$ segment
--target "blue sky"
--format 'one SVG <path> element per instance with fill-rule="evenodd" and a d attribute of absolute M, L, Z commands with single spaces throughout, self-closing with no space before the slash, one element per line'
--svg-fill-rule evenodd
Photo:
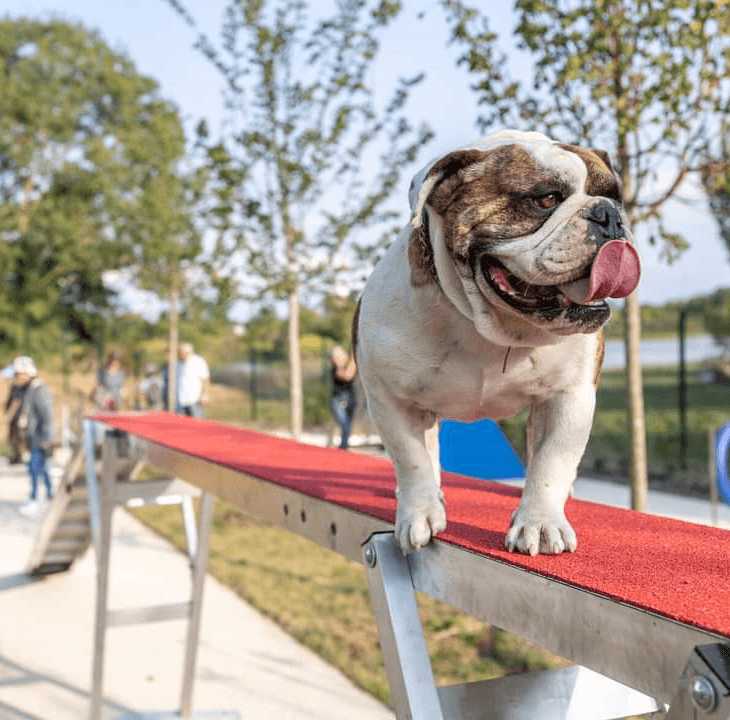
<path fill-rule="evenodd" d="M 205 116 L 214 130 L 220 125 L 222 114 L 219 76 L 205 58 L 192 48 L 194 33 L 163 0 L 1 0 L 0 14 L 48 19 L 52 14 L 75 21 L 97 30 L 113 49 L 124 51 L 135 63 L 139 71 L 156 79 L 164 96 L 177 104 L 189 128 Z M 477 133 L 474 123 L 477 107 L 465 72 L 454 65 L 458 50 L 447 45 L 447 32 L 437 2 L 417 3 L 427 10 L 424 19 L 418 19 L 416 10 L 407 9 L 383 39 L 382 57 L 373 77 L 376 90 L 388 95 L 396 77 L 426 71 L 427 81 L 414 92 L 409 105 L 416 121 L 426 120 L 436 131 L 436 139 L 423 151 L 422 165 L 432 156 L 471 141 Z M 642 238 L 638 238 L 644 273 L 639 291 L 642 302 L 656 304 L 671 300 L 680 300 L 730 285 L 729 253 L 720 238 L 715 224 L 698 189 L 688 186 L 683 189 L 684 196 L 694 198 L 691 203 L 673 203 L 667 214 L 669 228 L 685 234 L 692 247 L 669 267 Z M 223 11 L 229 0 L 183 0 L 186 6 L 212 40 L 217 40 Z M 490 21 L 492 28 L 501 34 L 510 32 L 513 25 L 511 3 L 490 3 Z M 407 204 L 406 193 L 410 172 L 402 191 L 405 222 Z"/>

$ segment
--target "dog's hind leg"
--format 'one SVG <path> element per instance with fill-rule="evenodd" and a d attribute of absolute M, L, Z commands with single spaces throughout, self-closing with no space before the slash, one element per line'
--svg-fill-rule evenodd
<path fill-rule="evenodd" d="M 397 508 L 395 534 L 402 551 L 406 554 L 427 544 L 434 535 L 446 528 L 446 515 L 443 497 L 440 488 L 440 473 L 438 427 L 438 420 L 435 414 L 388 400 L 370 398 L 369 409 L 374 422 L 379 430 L 384 444 L 394 463 L 397 481 Z"/>

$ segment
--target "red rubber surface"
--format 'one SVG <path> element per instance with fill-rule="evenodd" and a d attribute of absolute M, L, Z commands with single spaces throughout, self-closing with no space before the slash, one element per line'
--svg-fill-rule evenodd
<path fill-rule="evenodd" d="M 573 499 L 567 502 L 566 513 L 577 534 L 579 545 L 575 554 L 531 557 L 507 552 L 502 546 L 512 512 L 518 504 L 520 490 L 509 486 L 445 473 L 442 481 L 448 513 L 448 528 L 438 536 L 441 540 L 573 585 L 726 637 L 730 637 L 730 532 Z M 156 443 L 393 523 L 395 517 L 394 472 L 390 462 L 380 458 L 332 449 L 311 446 L 228 425 L 161 412 L 145 414 L 99 414 L 93 418 Z"/>

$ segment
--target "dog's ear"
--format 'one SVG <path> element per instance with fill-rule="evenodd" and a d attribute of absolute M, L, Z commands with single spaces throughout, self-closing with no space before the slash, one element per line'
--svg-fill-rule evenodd
<path fill-rule="evenodd" d="M 411 229 L 411 234 L 408 243 L 408 260 L 411 273 L 411 283 L 415 288 L 434 282 L 438 282 L 433 251 L 428 231 L 427 225 L 423 223 L 419 227 Z"/>
<path fill-rule="evenodd" d="M 438 282 L 431 240 L 429 235 L 425 207 L 437 187 L 441 188 L 452 179 L 454 187 L 460 183 L 457 176 L 463 169 L 483 159 L 485 155 L 484 151 L 473 149 L 452 152 L 440 158 L 434 163 L 423 170 L 413 178 L 409 191 L 409 198 L 411 206 L 411 221 L 412 231 L 409 239 L 408 254 L 412 284 L 417 287 L 432 282 Z M 447 195 L 451 188 L 444 188 Z M 441 209 L 435 208 L 437 212 Z"/>
<path fill-rule="evenodd" d="M 411 206 L 411 223 L 415 229 L 425 220 L 425 206 L 428 202 L 435 188 L 451 180 L 454 185 L 461 183 L 457 176 L 462 170 L 484 159 L 487 153 L 483 150 L 473 149 L 464 149 L 450 153 L 442 157 L 413 178 L 409 194 Z M 434 208 L 439 212 L 439 208 Z"/>
<path fill-rule="evenodd" d="M 591 149 L 607 166 L 611 171 L 615 171 L 614 170 L 610 156 L 608 152 L 602 149 Z"/>

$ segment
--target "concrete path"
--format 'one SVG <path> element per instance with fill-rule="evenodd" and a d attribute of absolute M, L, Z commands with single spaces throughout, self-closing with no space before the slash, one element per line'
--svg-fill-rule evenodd
<path fill-rule="evenodd" d="M 67 572 L 35 581 L 24 574 L 39 520 L 25 518 L 17 511 L 27 498 L 29 481 L 24 466 L 8 466 L 0 459 L 0 720 L 83 720 L 88 717 L 92 656 L 96 563 L 92 549 Z M 346 716 L 363 720 L 393 720 L 392 712 L 352 685 L 348 679 L 298 643 L 208 575 L 206 582 L 194 702 L 197 718 L 256 720 L 340 720 Z M 179 708 L 186 622 L 169 621 L 110 629 L 107 634 L 104 694 L 104 718 L 160 718 Z M 185 601 L 189 598 L 190 575 L 186 558 L 122 510 L 114 512 L 109 609 Z M 53 474 L 57 483 L 61 470 L 56 463 Z"/>

